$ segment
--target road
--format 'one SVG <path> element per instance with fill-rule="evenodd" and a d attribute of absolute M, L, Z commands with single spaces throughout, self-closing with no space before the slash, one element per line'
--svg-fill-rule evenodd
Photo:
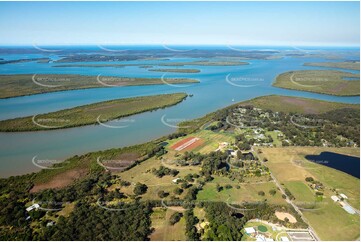
<path fill-rule="evenodd" d="M 301 211 L 288 197 L 285 192 L 283 188 L 278 181 L 270 171 L 270 174 L 276 185 L 280 190 L 282 194 L 284 194 L 286 197 L 286 202 L 290 204 L 296 211 L 301 217 L 303 221 L 307 224 L 308 224 L 309 228 L 310 231 L 312 236 L 318 241 L 320 241 L 319 237 L 318 236 L 315 231 L 309 223 L 307 219 L 304 216 Z"/>

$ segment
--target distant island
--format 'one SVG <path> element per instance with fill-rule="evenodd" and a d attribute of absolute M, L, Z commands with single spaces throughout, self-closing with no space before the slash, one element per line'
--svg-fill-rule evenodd
<path fill-rule="evenodd" d="M 306 63 L 303 65 L 308 66 L 326 67 L 328 67 L 337 68 L 355 70 L 360 70 L 360 62 L 358 61 L 346 61 L 344 62 L 318 62 Z"/>
<path fill-rule="evenodd" d="M 2 84 L 0 98 L 8 98 L 22 96 L 45 93 L 60 91 L 94 88 L 108 87 L 131 86 L 154 85 L 176 84 L 187 83 L 198 83 L 198 80 L 185 78 L 137 78 L 124 77 L 102 76 L 68 75 L 70 74 L 42 74 L 38 75 L 22 74 L 17 75 L 0 75 L 0 77 Z"/>

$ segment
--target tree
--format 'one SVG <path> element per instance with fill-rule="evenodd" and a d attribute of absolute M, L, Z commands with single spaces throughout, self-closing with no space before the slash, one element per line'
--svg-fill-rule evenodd
<path fill-rule="evenodd" d="M 134 190 L 133 191 L 135 195 L 141 195 L 147 192 L 148 187 L 144 184 L 138 182 L 135 186 Z"/>
<path fill-rule="evenodd" d="M 269 189 L 269 194 L 273 196 L 276 194 L 276 190 L 275 189 L 271 189 L 270 191 Z"/>
<path fill-rule="evenodd" d="M 174 193 L 177 195 L 179 195 L 183 193 L 183 189 L 177 187 L 177 188 L 174 189 Z"/>
<path fill-rule="evenodd" d="M 178 212 L 176 212 L 170 216 L 169 221 L 170 225 L 173 225 L 180 221 L 181 217 L 182 219 L 183 214 Z"/>
<path fill-rule="evenodd" d="M 315 180 L 311 177 L 306 177 L 305 180 L 307 182 L 312 182 Z"/>
<path fill-rule="evenodd" d="M 164 191 L 160 191 L 159 190 L 158 195 L 160 198 L 164 198 L 168 196 L 170 194 Z"/>
<path fill-rule="evenodd" d="M 265 196 L 265 192 L 264 191 L 260 191 L 259 190 L 258 195 L 263 196 Z"/>

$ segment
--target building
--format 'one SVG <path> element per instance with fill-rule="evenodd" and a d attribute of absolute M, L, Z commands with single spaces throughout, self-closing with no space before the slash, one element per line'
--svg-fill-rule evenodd
<path fill-rule="evenodd" d="M 172 182 L 176 184 L 182 179 L 179 178 L 175 178 L 177 179 L 173 179 Z"/>
<path fill-rule="evenodd" d="M 247 227 L 246 229 L 245 227 L 245 232 L 249 235 L 254 234 L 256 232 L 254 228 L 252 227 Z"/>
<path fill-rule="evenodd" d="M 288 237 L 284 236 L 282 236 L 281 239 L 281 241 L 289 241 Z"/>
<path fill-rule="evenodd" d="M 335 202 L 338 202 L 340 200 L 337 196 L 333 195 L 332 197 L 331 195 L 331 199 Z"/>
<path fill-rule="evenodd" d="M 348 198 L 345 194 L 341 193 L 340 196 L 344 199 L 348 199 Z"/>
<path fill-rule="evenodd" d="M 26 208 L 26 211 L 29 212 L 33 210 L 33 209 L 37 209 L 41 206 L 40 205 L 36 203 L 30 206 L 31 207 Z"/>

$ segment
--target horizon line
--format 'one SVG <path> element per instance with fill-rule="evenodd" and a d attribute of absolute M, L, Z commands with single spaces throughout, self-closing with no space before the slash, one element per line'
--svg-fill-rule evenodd
<path fill-rule="evenodd" d="M 200 46 L 198 47 L 207 46 L 225 46 L 223 47 L 235 46 L 240 47 L 238 46 L 251 47 L 355 47 L 360 48 L 360 43 L 359 45 L 349 44 L 329 44 L 319 45 L 321 44 L 313 45 L 305 45 L 293 44 L 289 45 L 285 44 L 273 44 L 269 45 L 265 44 L 205 44 L 207 43 L 199 44 L 175 44 L 153 43 L 143 43 L 129 44 L 131 43 L 125 44 L 98 44 L 94 43 L 90 44 L 81 44 L 77 43 L 65 44 L 31 44 L 27 43 L 25 44 L 0 44 L 0 47 L 23 47 L 46 46 L 82 46 L 84 47 L 89 46 L 87 47 L 94 46 Z"/>

